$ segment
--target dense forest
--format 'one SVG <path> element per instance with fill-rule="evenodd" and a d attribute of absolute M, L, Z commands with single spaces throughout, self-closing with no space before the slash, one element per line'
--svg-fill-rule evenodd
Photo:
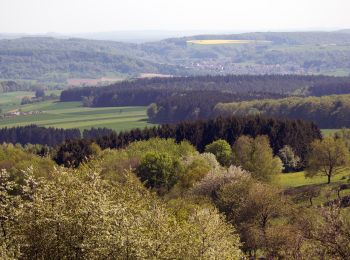
<path fill-rule="evenodd" d="M 331 95 L 338 94 L 336 95 L 345 94 L 350 94 L 350 87 L 348 83 L 344 82 L 338 82 L 338 83 L 333 85 L 327 84 L 321 84 L 317 86 L 310 87 L 309 90 L 310 91 L 310 95 L 315 96 L 320 96 Z"/>
<path fill-rule="evenodd" d="M 319 128 L 314 124 L 297 120 L 280 120 L 257 117 L 232 117 L 222 118 L 220 117 L 213 120 L 202 120 L 191 122 L 186 122 L 175 124 L 167 124 L 156 127 L 142 129 L 136 129 L 126 132 L 117 133 L 108 129 L 104 128 L 84 130 L 82 137 L 79 129 L 60 129 L 39 127 L 34 125 L 30 126 L 0 129 L 0 143 L 18 143 L 23 145 L 30 144 L 38 144 L 50 146 L 56 146 L 62 144 L 60 149 L 63 157 L 71 153 L 76 153 L 84 159 L 84 152 L 90 152 L 86 147 L 90 145 L 92 141 L 97 143 L 102 149 L 111 148 L 122 148 L 135 141 L 140 140 L 147 140 L 154 137 L 167 138 L 172 138 L 179 142 L 186 140 L 196 147 L 199 151 L 203 151 L 206 145 L 218 139 L 223 139 L 232 144 L 239 136 L 244 135 L 254 136 L 261 135 L 265 135 L 269 137 L 274 153 L 277 153 L 283 146 L 288 145 L 292 147 L 298 156 L 304 159 L 309 145 L 315 139 L 321 138 L 321 134 Z M 66 163 L 65 159 L 61 158 L 59 163 Z M 79 146 L 74 146 L 74 140 L 79 140 L 75 143 Z"/>
<path fill-rule="evenodd" d="M 238 102 L 244 100 L 250 100 L 282 97 L 285 95 L 273 94 L 275 93 L 255 92 L 234 94 L 216 91 L 207 91 L 205 90 L 201 91 L 194 91 L 170 92 L 167 96 L 153 100 L 153 103 L 149 106 L 147 111 L 150 122 L 161 123 L 173 123 L 181 121 L 204 119 L 211 118 L 213 115 L 213 110 L 216 104 L 220 102 L 229 102 L 234 100 Z"/>
<path fill-rule="evenodd" d="M 100 149 L 95 143 L 90 143 L 90 153 L 80 166 L 74 164 L 58 167 L 51 157 L 61 157 L 60 152 L 39 156 L 35 155 L 35 147 L 27 146 L 0 145 L 0 224 L 0 257 L 4 259 L 58 259 L 62 258 L 83 259 L 204 259 L 259 259 L 330 259 L 341 260 L 350 258 L 348 196 L 342 194 L 349 191 L 348 184 L 333 181 L 341 172 L 341 167 L 349 167 L 350 152 L 343 139 L 329 137 L 322 140 L 316 139 L 309 145 L 305 175 L 312 180 L 323 174 L 324 167 L 335 158 L 333 170 L 328 183 L 291 188 L 283 188 L 276 184 L 278 179 L 289 174 L 281 174 L 284 165 L 293 165 L 298 161 L 296 155 L 285 161 L 285 155 L 293 155 L 293 151 L 287 145 L 281 149 L 279 157 L 275 156 L 267 136 L 241 136 L 232 145 L 223 140 L 217 140 L 207 145 L 203 154 L 186 141 L 178 143 L 173 139 L 152 138 L 146 141 L 135 141 L 121 149 Z M 78 141 L 70 141 L 71 152 L 75 152 L 73 144 Z"/>
<path fill-rule="evenodd" d="M 77 139 L 81 138 L 81 134 L 79 129 L 61 129 L 40 127 L 33 125 L 28 126 L 8 128 L 0 128 L 0 143 L 4 143 L 21 144 L 23 145 L 28 144 L 38 144 L 51 146 L 55 146 L 69 139 Z"/>
<path fill-rule="evenodd" d="M 33 84 L 27 83 L 22 83 L 24 82 L 19 83 L 14 81 L 0 81 L 0 93 L 10 92 L 21 91 L 31 91 L 35 90 L 35 86 Z"/>
<path fill-rule="evenodd" d="M 244 75 L 239 76 L 229 75 L 225 76 L 208 76 L 186 77 L 142 79 L 127 81 L 104 87 L 90 87 L 69 89 L 62 92 L 60 98 L 61 102 L 74 101 L 82 101 L 85 106 L 97 107 L 114 106 L 146 106 L 152 104 L 149 108 L 148 115 L 151 122 L 160 123 L 173 123 L 186 120 L 194 120 L 210 118 L 222 114 L 230 114 L 219 110 L 217 104 L 255 100 L 272 99 L 278 100 L 290 96 L 321 96 L 328 93 L 347 94 L 350 90 L 350 78 L 346 77 L 271 75 L 252 76 Z M 333 98 L 321 98 L 299 99 L 291 98 L 290 102 L 300 100 L 305 102 L 305 106 L 312 101 L 314 105 L 326 103 L 331 99 L 334 104 L 325 111 L 309 107 L 308 113 L 312 109 L 312 114 L 305 115 L 294 111 L 292 106 L 287 106 L 281 115 L 270 111 L 263 114 L 289 117 L 295 119 L 315 120 L 320 126 L 329 128 L 349 126 L 346 120 L 346 97 L 341 98 L 341 102 L 334 97 Z M 241 115 L 258 114 L 261 109 L 249 110 L 240 111 Z M 329 115 L 333 113 L 337 114 L 330 120 Z M 255 103 L 260 101 L 251 101 Z"/>
<path fill-rule="evenodd" d="M 61 101 L 80 101 L 84 97 L 91 97 L 96 98 L 105 93 L 117 93 L 122 90 L 139 90 L 139 89 L 172 91 L 177 90 L 185 91 L 194 90 L 207 90 L 234 93 L 239 93 L 262 92 L 288 95 L 307 95 L 309 89 L 313 88 L 317 89 L 319 85 L 327 89 L 331 89 L 339 85 L 343 85 L 346 91 L 350 85 L 350 77 L 309 76 L 293 75 L 259 75 L 255 76 L 245 75 L 212 76 L 208 75 L 206 76 L 176 77 L 170 78 L 163 78 L 141 79 L 130 81 L 125 81 L 104 87 L 96 87 L 74 88 L 62 92 Z M 97 106 L 103 106 L 102 102 L 94 105 Z"/>
<path fill-rule="evenodd" d="M 205 147 L 212 142 L 219 139 L 225 140 L 232 145 L 241 135 L 248 135 L 254 137 L 261 135 L 265 135 L 269 137 L 271 146 L 275 154 L 286 145 L 293 148 L 297 156 L 303 160 L 305 159 L 310 143 L 316 139 L 320 139 L 321 135 L 320 131 L 316 125 L 298 120 L 279 120 L 256 117 L 230 117 L 226 118 L 218 118 L 213 120 L 189 122 L 180 123 L 172 125 L 166 124 L 158 127 L 146 128 L 142 130 L 136 129 L 126 132 L 115 133 L 105 136 L 97 132 L 105 133 L 106 129 L 94 129 L 94 136 L 85 135 L 85 139 L 73 141 L 68 141 L 59 146 L 57 154 L 57 163 L 67 165 L 79 165 L 80 162 L 93 153 L 93 149 L 89 146 L 94 142 L 104 149 L 109 148 L 114 149 L 119 148 L 123 148 L 133 142 L 141 140 L 147 140 L 154 137 L 165 138 L 171 138 L 175 140 L 179 143 L 185 140 L 189 142 L 200 151 L 204 151 Z"/>
<path fill-rule="evenodd" d="M 280 118 L 302 119 L 316 123 L 321 128 L 337 128 L 350 127 L 350 95 L 332 95 L 334 96 L 312 97 L 303 98 L 299 97 L 291 97 L 283 99 L 267 100 L 258 100 L 242 102 L 228 103 L 220 103 L 215 106 L 214 111 L 214 116 L 244 115 L 251 114 L 268 116 Z"/>
<path fill-rule="evenodd" d="M 109 136 L 115 132 L 113 130 L 106 128 L 96 128 L 86 129 L 82 132 L 78 129 L 59 129 L 51 127 L 48 128 L 35 125 L 30 125 L 28 126 L 24 126 L 8 128 L 4 128 L 0 129 L 0 143 L 8 143 L 24 145 L 31 144 L 35 144 L 47 146 L 54 147 L 68 140 L 72 140 L 84 138 L 87 139 L 95 139 L 100 138 L 105 136 Z"/>

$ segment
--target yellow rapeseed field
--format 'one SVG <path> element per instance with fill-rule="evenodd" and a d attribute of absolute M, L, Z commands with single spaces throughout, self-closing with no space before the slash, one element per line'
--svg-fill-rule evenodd
<path fill-rule="evenodd" d="M 268 41 L 264 41 L 246 40 L 227 40 L 214 39 L 210 40 L 191 40 L 186 42 L 188 43 L 206 45 L 211 45 L 228 44 L 243 44 L 260 43 L 269 43 Z"/>

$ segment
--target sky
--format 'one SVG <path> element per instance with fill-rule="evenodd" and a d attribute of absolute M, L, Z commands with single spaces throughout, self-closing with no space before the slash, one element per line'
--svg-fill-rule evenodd
<path fill-rule="evenodd" d="M 219 0 L 90 0 L 0 0 L 0 33 L 45 33 L 49 32 L 62 33 L 80 33 L 118 31 L 152 30 L 175 31 L 205 30 L 236 31 L 263 31 L 272 30 L 276 31 L 291 30 L 328 30 L 344 28 L 350 28 L 350 0 Z"/>

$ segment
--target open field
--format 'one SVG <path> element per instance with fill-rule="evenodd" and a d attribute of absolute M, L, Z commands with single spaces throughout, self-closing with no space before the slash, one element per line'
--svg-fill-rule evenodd
<path fill-rule="evenodd" d="M 285 188 L 292 187 L 297 187 L 309 185 L 314 185 L 323 184 L 327 183 L 327 177 L 321 176 L 317 176 L 313 178 L 305 178 L 304 173 L 305 172 L 298 172 L 296 173 L 292 173 L 280 174 L 277 181 L 279 185 Z M 335 183 L 339 182 L 340 183 L 346 183 L 347 181 L 347 177 L 349 177 L 350 176 L 350 172 L 344 172 L 344 173 L 337 175 L 332 178 L 332 182 Z"/>
<path fill-rule="evenodd" d="M 320 205 L 327 202 L 327 201 L 337 199 L 337 194 L 336 189 L 341 184 L 347 184 L 350 176 L 350 172 L 348 171 L 341 174 L 337 175 L 332 178 L 331 184 L 327 185 L 327 178 L 323 176 L 317 176 L 313 178 L 305 178 L 304 172 L 281 174 L 278 177 L 276 181 L 278 186 L 290 192 L 295 195 L 299 194 L 299 195 L 310 189 L 317 188 L 321 190 L 320 194 L 312 199 L 314 205 Z M 340 192 L 342 197 L 346 196 L 350 196 L 350 189 L 345 189 Z M 308 206 L 311 204 L 307 198 L 306 200 L 299 201 L 300 205 Z"/>
<path fill-rule="evenodd" d="M 71 128 L 88 129 L 94 127 L 105 127 L 120 131 L 135 128 L 142 128 L 150 124 L 147 122 L 146 107 L 116 107 L 92 108 L 82 107 L 81 102 L 64 102 L 49 101 L 45 102 L 41 102 L 18 107 L 24 112 L 35 111 L 42 111 L 42 114 L 32 115 L 26 115 L 3 119 L 0 120 L 0 127 L 10 127 L 34 124 L 41 126 L 61 128 Z"/>
<path fill-rule="evenodd" d="M 71 78 L 67 79 L 67 84 L 70 86 L 81 86 L 85 85 L 92 86 L 102 84 L 110 84 L 121 81 L 125 78 L 109 77 L 102 77 L 100 78 L 93 79 L 85 78 Z"/>
<path fill-rule="evenodd" d="M 1 93 L 0 94 L 0 107 L 4 113 L 5 112 L 10 111 L 10 110 L 15 109 L 20 105 L 21 101 L 22 98 L 26 96 L 30 97 L 34 97 L 34 92 L 22 91 L 17 92 Z"/>
<path fill-rule="evenodd" d="M 265 41 L 247 40 L 227 40 L 214 39 L 210 40 L 191 40 L 186 42 L 188 43 L 204 45 L 214 45 L 231 44 L 246 44 L 265 43 L 270 43 L 270 41 Z"/>
<path fill-rule="evenodd" d="M 15 91 L 17 92 L 0 93 L 0 109 L 2 109 L 2 112 L 7 112 L 16 109 L 20 108 L 21 101 L 23 97 L 34 97 L 35 93 L 34 92 L 26 91 Z M 54 94 L 56 95 L 60 95 L 61 91 L 59 90 L 48 90 L 50 91 L 45 91 L 46 95 Z"/>
<path fill-rule="evenodd" d="M 340 130 L 341 129 L 321 129 L 321 132 L 323 136 L 331 136 L 335 134 L 336 132 Z"/>
<path fill-rule="evenodd" d="M 173 77 L 173 75 L 166 74 L 150 73 L 141 73 L 139 77 L 142 78 L 157 78 L 155 77 L 166 78 Z"/>

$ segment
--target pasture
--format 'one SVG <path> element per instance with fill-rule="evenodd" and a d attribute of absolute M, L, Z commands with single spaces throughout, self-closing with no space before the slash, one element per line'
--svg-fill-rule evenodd
<path fill-rule="evenodd" d="M 327 177 L 323 176 L 316 176 L 312 178 L 306 178 L 304 174 L 304 172 L 297 172 L 295 173 L 284 173 L 279 175 L 277 179 L 278 184 L 282 187 L 284 188 L 297 187 L 308 185 L 313 185 L 326 184 L 327 182 Z M 335 175 L 332 179 L 332 183 L 347 183 L 347 177 L 349 176 L 349 172 L 344 172 L 344 173 L 337 175 Z"/>
<path fill-rule="evenodd" d="M 19 92 L 0 93 L 0 109 L 4 112 L 10 111 L 17 108 L 19 106 L 20 106 L 22 98 L 26 96 L 29 97 L 34 97 L 34 92 L 24 91 L 17 91 Z"/>
<path fill-rule="evenodd" d="M 268 41 L 244 40 L 226 40 L 216 39 L 213 39 L 209 40 L 190 40 L 186 42 L 191 44 L 208 45 L 215 45 L 232 44 L 248 44 L 267 43 L 272 43 Z"/>
<path fill-rule="evenodd" d="M 332 136 L 341 129 L 321 129 L 321 132 L 323 136 Z"/>
<path fill-rule="evenodd" d="M 101 127 L 105 127 L 113 129 L 117 131 L 128 130 L 134 128 L 142 128 L 150 124 L 147 121 L 146 107 L 113 107 L 95 108 L 83 107 L 81 102 L 67 102 L 47 101 L 23 106 L 17 106 L 22 112 L 37 111 L 41 111 L 41 114 L 31 115 L 23 115 L 10 118 L 0 119 L 0 128 L 7 127 L 23 126 L 33 124 L 40 126 L 60 128 L 68 129 L 69 128 L 78 128 L 81 130 Z"/>
<path fill-rule="evenodd" d="M 276 180 L 276 185 L 280 187 L 288 194 L 297 201 L 300 205 L 309 206 L 310 202 L 310 196 L 307 195 L 309 192 L 315 189 L 319 189 L 320 191 L 318 195 L 313 196 L 312 200 L 314 205 L 321 205 L 328 201 L 333 200 L 338 198 L 337 192 L 339 185 L 344 184 L 348 184 L 349 178 L 349 171 L 333 176 L 331 184 L 327 184 L 327 177 L 323 176 L 316 176 L 313 178 L 305 178 L 304 172 L 288 173 L 279 175 Z M 350 189 L 345 189 L 338 194 L 342 197 L 346 196 L 350 196 Z"/>

